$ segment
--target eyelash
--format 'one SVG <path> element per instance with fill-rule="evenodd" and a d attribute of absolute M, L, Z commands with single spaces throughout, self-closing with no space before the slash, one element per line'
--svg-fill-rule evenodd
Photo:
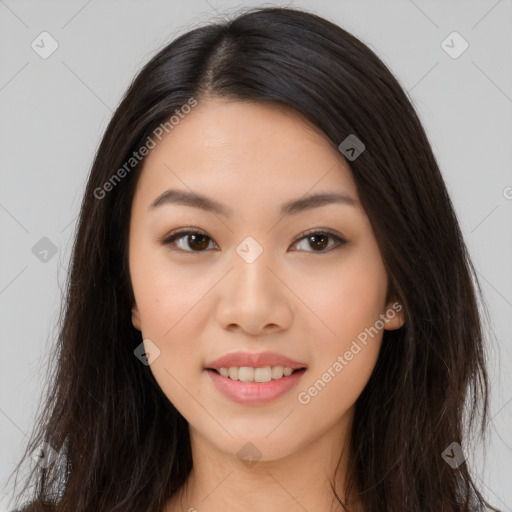
<path fill-rule="evenodd" d="M 200 251 L 184 250 L 171 245 L 176 240 L 183 238 L 187 235 L 201 235 L 206 237 L 213 241 L 204 231 L 196 229 L 183 229 L 170 234 L 159 242 L 168 247 L 170 251 L 181 253 L 194 253 L 199 254 L 207 251 L 207 249 Z M 330 230 L 323 230 L 316 228 L 301 233 L 293 245 L 312 235 L 324 235 L 328 236 L 336 241 L 338 245 L 334 244 L 334 249 L 341 248 L 349 242 Z M 323 254 L 330 252 L 333 248 L 333 247 L 319 251 L 313 250 L 304 252 L 309 252 Z"/>

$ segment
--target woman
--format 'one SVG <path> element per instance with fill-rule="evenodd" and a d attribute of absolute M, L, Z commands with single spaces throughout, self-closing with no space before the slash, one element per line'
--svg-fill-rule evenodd
<path fill-rule="evenodd" d="M 467 434 L 482 405 L 480 429 L 484 434 L 487 420 L 487 379 L 474 271 L 447 191 L 426 135 L 408 98 L 390 72 L 370 49 L 341 28 L 313 14 L 283 7 L 252 10 L 224 24 L 213 24 L 190 31 L 160 51 L 138 74 L 110 122 L 93 164 L 82 205 L 57 353 L 57 370 L 38 429 L 26 451 L 38 462 L 31 476 L 37 487 L 27 510 L 66 512 L 107 511 L 263 510 L 438 511 L 482 511 L 486 505 L 463 458 Z M 470 415 L 462 416 L 466 397 Z"/>

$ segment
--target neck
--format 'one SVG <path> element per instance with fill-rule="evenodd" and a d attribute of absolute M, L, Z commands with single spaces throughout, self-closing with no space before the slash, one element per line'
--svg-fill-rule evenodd
<path fill-rule="evenodd" d="M 230 509 L 258 512 L 262 510 L 269 512 L 305 512 L 336 512 L 340 511 L 363 512 L 360 504 L 355 501 L 347 503 L 345 493 L 349 457 L 348 442 L 349 422 L 345 416 L 340 423 L 336 423 L 321 438 L 302 446 L 286 456 L 278 459 L 266 458 L 250 443 L 244 446 L 249 456 L 252 448 L 254 457 L 244 457 L 245 461 L 219 450 L 195 429 L 190 427 L 191 443 L 194 465 L 185 485 L 168 502 L 164 512 L 218 512 Z M 331 486 L 331 481 L 337 495 L 343 503 L 339 502 Z M 340 431 L 345 433 L 340 439 Z"/>

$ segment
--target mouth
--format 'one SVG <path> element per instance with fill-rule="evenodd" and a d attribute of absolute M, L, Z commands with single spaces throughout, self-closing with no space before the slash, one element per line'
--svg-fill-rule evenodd
<path fill-rule="evenodd" d="M 249 383 L 260 384 L 271 382 L 277 380 L 285 379 L 297 373 L 304 373 L 307 367 L 296 368 L 277 366 L 267 366 L 265 367 L 225 367 L 217 369 L 215 368 L 206 368 L 207 372 L 212 372 L 220 376 L 233 381 L 237 381 Z"/>
<path fill-rule="evenodd" d="M 299 382 L 306 371 L 305 367 L 292 369 L 291 367 L 265 367 L 261 368 L 245 367 L 221 367 L 220 369 L 204 368 L 218 392 L 231 401 L 244 406 L 263 406 L 282 397 L 292 390 Z"/>

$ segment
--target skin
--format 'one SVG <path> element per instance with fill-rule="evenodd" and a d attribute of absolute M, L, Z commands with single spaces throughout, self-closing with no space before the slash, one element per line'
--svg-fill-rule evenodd
<path fill-rule="evenodd" d="M 356 400 L 364 388 L 377 361 L 384 329 L 397 329 L 403 325 L 403 311 L 385 319 L 385 325 L 337 374 L 308 404 L 299 403 L 298 394 L 307 390 L 348 350 L 361 332 L 372 326 L 397 303 L 388 299 L 388 277 L 370 224 L 361 204 L 346 160 L 323 133 L 290 108 L 268 104 L 201 98 L 198 105 L 170 131 L 147 157 L 136 188 L 130 223 L 129 265 L 135 299 L 132 321 L 144 340 L 150 339 L 161 352 L 149 366 L 162 390 L 189 423 L 194 466 L 186 486 L 166 504 L 165 512 L 185 510 L 234 510 L 278 512 L 343 510 L 334 498 L 328 481 L 334 481 L 339 496 L 344 500 L 343 485 L 348 457 L 346 449 Z M 205 369 L 208 363 L 226 353 L 237 351 L 276 351 L 308 366 L 297 386 L 277 400 L 263 405 L 239 405 L 218 393 Z M 230 218 L 181 204 L 166 204 L 148 211 L 151 202 L 169 187 L 205 195 L 228 206 L 234 212 Z M 280 204 L 322 191 L 343 193 L 355 200 L 355 205 L 330 204 L 285 217 L 279 215 Z M 173 244 L 184 253 L 174 252 L 160 241 L 179 228 L 199 228 L 209 237 L 198 242 L 183 234 Z M 264 251 L 253 263 L 247 263 L 235 250 L 246 236 L 252 236 Z M 333 238 L 315 238 L 318 247 L 299 235 L 310 228 L 333 231 L 348 242 L 342 246 Z M 261 458 L 251 467 L 237 457 L 237 453 L 248 441 L 258 448 Z M 352 510 L 359 511 L 359 503 L 352 503 Z"/>

